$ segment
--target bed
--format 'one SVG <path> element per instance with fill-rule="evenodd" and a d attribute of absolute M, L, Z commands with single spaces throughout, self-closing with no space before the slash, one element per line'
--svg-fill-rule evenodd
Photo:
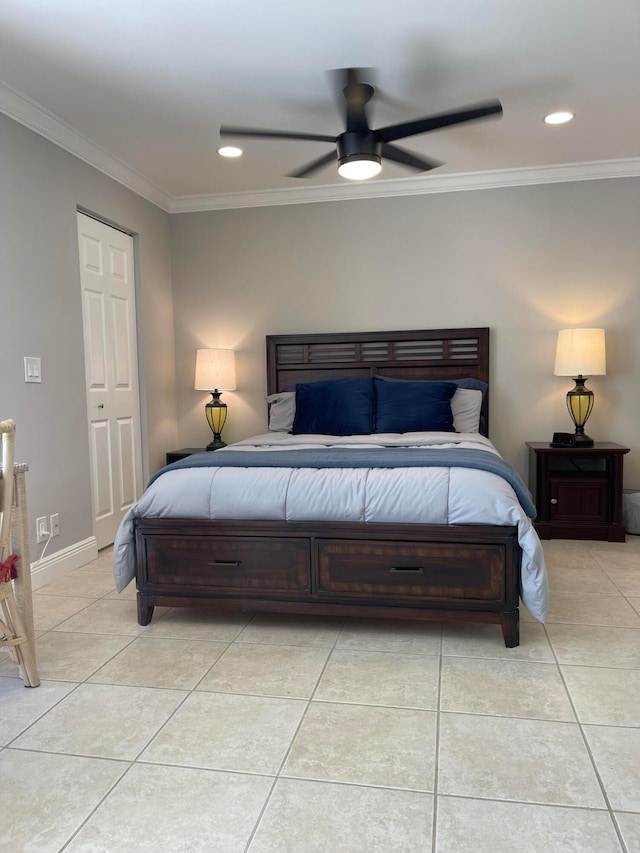
<path fill-rule="evenodd" d="M 160 471 L 120 526 L 114 548 L 114 570 L 120 591 L 136 574 L 139 624 L 149 624 L 155 605 L 191 605 L 209 602 L 225 608 L 288 613 L 500 623 L 506 647 L 519 645 L 519 596 L 537 619 L 545 620 L 548 594 L 542 548 L 531 522 L 531 499 L 516 473 L 502 460 L 488 438 L 489 376 L 489 328 L 443 330 L 267 336 L 267 389 L 270 406 L 268 432 L 212 453 L 195 454 Z M 416 389 L 425 395 L 450 394 L 444 408 L 438 397 L 433 410 L 454 417 L 443 430 L 404 429 L 401 401 Z M 350 433 L 352 401 L 371 389 L 377 431 L 359 425 Z M 464 396 L 476 405 L 476 428 L 466 433 L 466 414 L 456 401 Z M 345 415 L 347 426 L 324 432 L 327 417 L 339 420 Z"/>

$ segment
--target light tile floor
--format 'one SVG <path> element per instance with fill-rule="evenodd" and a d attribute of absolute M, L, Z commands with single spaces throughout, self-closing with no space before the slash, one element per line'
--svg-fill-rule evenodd
<path fill-rule="evenodd" d="M 114 592 L 108 548 L 93 562 L 34 594 L 41 688 L 25 688 L 8 653 L 0 655 L 0 777 L 5 800 L 0 827 L 0 851 L 105 851 L 111 853 L 218 851 L 222 853 L 509 853 L 590 853 L 640 853 L 640 537 L 628 537 L 625 544 L 553 541 L 544 543 L 551 584 L 551 612 L 545 627 L 523 612 L 521 646 L 505 650 L 498 626 L 346 620 L 157 608 L 151 626 L 137 626 L 134 589 Z"/>

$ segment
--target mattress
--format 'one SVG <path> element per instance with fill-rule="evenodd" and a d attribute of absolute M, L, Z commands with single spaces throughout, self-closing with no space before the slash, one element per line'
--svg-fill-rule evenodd
<path fill-rule="evenodd" d="M 512 468 L 511 481 L 490 470 L 454 464 L 457 451 L 474 451 L 476 457 L 488 454 L 487 460 L 500 455 L 490 440 L 476 433 L 417 433 L 344 436 L 305 435 L 271 432 L 238 442 L 214 453 L 201 454 L 162 469 L 121 522 L 114 545 L 114 574 L 119 592 L 135 577 L 134 520 L 139 518 L 353 522 L 455 525 L 464 524 L 515 525 L 522 550 L 521 595 L 525 606 L 537 620 L 545 622 L 548 605 L 548 584 L 542 546 L 526 509 L 532 502 L 522 498 L 523 483 L 517 490 L 511 483 L 520 480 Z M 370 451 L 392 448 L 419 449 L 425 454 L 451 450 L 452 463 L 409 467 L 296 467 L 290 463 L 291 451 L 318 451 L 341 448 Z M 252 467 L 236 462 L 229 467 L 215 460 L 231 450 L 239 458 L 251 453 Z M 275 466 L 273 452 L 286 451 L 287 465 Z M 268 467 L 261 467 L 254 454 L 270 456 Z"/>

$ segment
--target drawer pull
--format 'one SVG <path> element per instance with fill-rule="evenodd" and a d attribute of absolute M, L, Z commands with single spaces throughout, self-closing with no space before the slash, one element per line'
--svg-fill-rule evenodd
<path fill-rule="evenodd" d="M 242 562 L 238 560 L 232 561 L 227 561 L 217 560 L 209 563 L 208 565 L 211 566 L 234 567 L 239 567 Z"/>
<path fill-rule="evenodd" d="M 390 573 L 401 573 L 424 574 L 424 568 L 420 566 L 414 567 L 390 567 Z"/>
<path fill-rule="evenodd" d="M 551 497 L 550 502 L 552 505 L 557 505 L 558 501 L 556 498 L 552 498 Z"/>

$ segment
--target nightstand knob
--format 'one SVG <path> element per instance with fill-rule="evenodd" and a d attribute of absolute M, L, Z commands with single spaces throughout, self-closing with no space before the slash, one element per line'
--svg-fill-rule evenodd
<path fill-rule="evenodd" d="M 558 502 L 559 501 L 555 498 L 551 498 L 550 501 L 550 502 L 552 505 L 556 505 Z"/>

